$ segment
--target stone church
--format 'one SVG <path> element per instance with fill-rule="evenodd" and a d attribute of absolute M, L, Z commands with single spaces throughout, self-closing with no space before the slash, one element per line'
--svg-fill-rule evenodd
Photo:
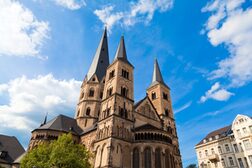
<path fill-rule="evenodd" d="M 53 140 L 63 133 L 72 133 L 75 142 L 85 145 L 94 155 L 92 163 L 95 168 L 182 168 L 182 165 L 175 122 L 170 95 L 170 89 L 163 79 L 157 60 L 155 60 L 152 81 L 146 91 L 146 96 L 136 104 L 134 100 L 134 67 L 130 62 L 128 58 L 125 46 L 124 37 L 121 37 L 120 42 L 115 55 L 114 60 L 110 64 L 109 59 L 107 33 L 105 29 L 89 70 L 82 83 L 78 102 L 74 119 L 63 115 L 60 115 L 50 121 L 46 121 L 38 128 L 32 131 L 32 135 L 29 146 L 29 149 L 36 147 L 40 142 Z"/>

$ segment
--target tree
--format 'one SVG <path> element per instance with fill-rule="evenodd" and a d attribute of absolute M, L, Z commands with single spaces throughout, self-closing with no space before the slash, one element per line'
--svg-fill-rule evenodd
<path fill-rule="evenodd" d="M 191 164 L 186 167 L 187 168 L 197 168 L 196 164 Z"/>
<path fill-rule="evenodd" d="M 33 167 L 40 168 L 90 168 L 91 166 L 89 162 L 91 155 L 83 145 L 77 144 L 73 142 L 71 134 L 64 134 L 58 138 L 58 140 L 50 142 L 51 143 L 43 143 L 39 145 L 34 149 L 28 152 L 26 156 L 21 160 L 21 168 L 35 168 Z"/>

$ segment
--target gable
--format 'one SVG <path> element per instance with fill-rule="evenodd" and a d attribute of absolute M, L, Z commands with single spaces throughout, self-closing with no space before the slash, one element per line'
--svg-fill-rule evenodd
<path fill-rule="evenodd" d="M 145 98 L 136 104 L 135 108 L 135 112 L 142 115 L 143 116 L 157 121 L 161 121 L 159 116 L 156 111 L 156 110 L 148 97 L 146 96 Z"/>

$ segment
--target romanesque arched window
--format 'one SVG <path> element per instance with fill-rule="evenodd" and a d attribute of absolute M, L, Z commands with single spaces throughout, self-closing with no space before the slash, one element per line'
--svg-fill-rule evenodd
<path fill-rule="evenodd" d="M 151 148 L 150 147 L 146 147 L 144 151 L 144 168 L 151 168 L 152 167 L 151 164 Z"/>
<path fill-rule="evenodd" d="M 125 97 L 128 97 L 128 89 L 125 87 L 121 87 L 121 95 Z"/>
<path fill-rule="evenodd" d="M 158 147 L 155 151 L 155 167 L 157 168 L 161 168 L 161 149 L 159 148 Z"/>
<path fill-rule="evenodd" d="M 172 167 L 170 165 L 170 159 L 169 152 L 167 149 L 165 152 L 165 167 L 167 168 L 170 167 L 168 168 Z"/>
<path fill-rule="evenodd" d="M 89 91 L 89 97 L 94 97 L 94 89 L 92 87 Z"/>
<path fill-rule="evenodd" d="M 133 153 L 133 168 L 139 168 L 139 149 L 138 148 L 134 148 Z"/>
<path fill-rule="evenodd" d="M 154 92 L 153 91 L 151 95 L 152 99 L 152 100 L 156 99 L 156 93 Z"/>
<path fill-rule="evenodd" d="M 90 114 L 90 112 L 91 110 L 89 106 L 86 110 L 86 115 L 89 116 Z"/>

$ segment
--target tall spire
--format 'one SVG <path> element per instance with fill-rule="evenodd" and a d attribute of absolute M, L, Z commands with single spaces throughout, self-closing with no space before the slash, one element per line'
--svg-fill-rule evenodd
<path fill-rule="evenodd" d="M 97 49 L 91 65 L 87 74 L 87 80 L 91 80 L 90 79 L 95 73 L 98 78 L 99 81 L 105 76 L 106 70 L 109 65 L 109 59 L 108 46 L 107 35 L 107 31 L 106 26 L 104 31 L 98 47 Z"/>
<path fill-rule="evenodd" d="M 151 86 L 155 85 L 156 83 L 160 83 L 168 87 L 164 82 L 161 72 L 159 66 L 157 59 L 155 59 L 154 66 L 154 68 L 153 73 Z"/>
<path fill-rule="evenodd" d="M 125 45 L 124 41 L 124 37 L 122 35 L 120 41 L 120 42 L 115 55 L 115 59 L 114 60 L 120 59 L 120 60 L 128 62 L 127 57 Z"/>
<path fill-rule="evenodd" d="M 164 83 L 161 72 L 159 66 L 157 59 L 155 59 L 154 66 L 153 75 L 152 79 L 152 83 L 156 81 L 162 83 Z"/>

